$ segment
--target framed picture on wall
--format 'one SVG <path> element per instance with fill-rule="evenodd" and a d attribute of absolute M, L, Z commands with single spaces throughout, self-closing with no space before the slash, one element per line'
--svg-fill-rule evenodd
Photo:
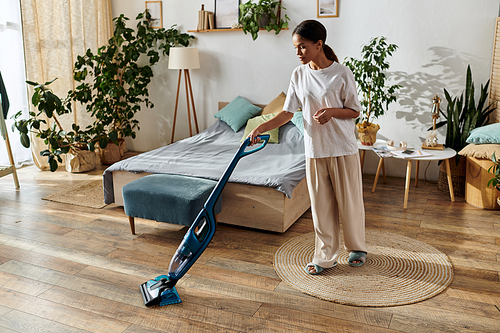
<path fill-rule="evenodd" d="M 145 1 L 146 10 L 150 13 L 151 17 L 149 21 L 150 28 L 157 29 L 163 28 L 162 15 L 162 1 Z"/>
<path fill-rule="evenodd" d="M 233 24 L 237 24 L 239 21 L 239 0 L 215 0 L 214 12 L 215 18 L 215 25 L 216 29 L 231 28 Z"/>
<path fill-rule="evenodd" d="M 318 18 L 327 17 L 338 17 L 338 1 L 340 0 L 317 0 L 317 16 Z"/>

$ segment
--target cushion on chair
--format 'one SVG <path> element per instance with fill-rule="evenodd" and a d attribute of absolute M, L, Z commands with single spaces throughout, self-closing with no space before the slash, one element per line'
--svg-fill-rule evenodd
<path fill-rule="evenodd" d="M 125 185 L 122 190 L 125 213 L 129 216 L 177 224 L 190 226 L 194 221 L 201 210 L 217 182 L 212 180 L 185 176 L 166 174 L 154 174 L 140 178 Z M 220 197 L 214 208 L 214 214 L 219 214 L 221 210 L 221 199 Z"/>

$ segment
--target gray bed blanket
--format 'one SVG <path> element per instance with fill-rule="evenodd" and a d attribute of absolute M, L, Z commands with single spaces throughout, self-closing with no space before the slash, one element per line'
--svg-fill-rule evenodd
<path fill-rule="evenodd" d="M 105 204 L 114 203 L 113 177 L 112 172 L 122 170 L 137 173 L 142 172 L 176 174 L 218 180 L 223 173 L 239 147 L 245 128 L 236 133 L 232 131 L 228 125 L 218 119 L 215 124 L 204 131 L 192 137 L 174 143 L 118 162 L 110 166 L 103 174 Z M 294 188 L 305 176 L 305 161 L 303 136 L 296 126 L 290 122 L 280 127 L 279 144 L 269 144 L 259 152 L 246 156 L 240 160 L 228 182 L 240 183 L 270 187 L 284 193 L 289 199 Z"/>

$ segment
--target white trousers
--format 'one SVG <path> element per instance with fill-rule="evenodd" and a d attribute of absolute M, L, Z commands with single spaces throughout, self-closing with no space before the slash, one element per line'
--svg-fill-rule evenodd
<path fill-rule="evenodd" d="M 365 214 L 363 198 L 362 179 L 359 154 L 357 153 L 352 155 L 326 158 L 306 158 L 306 174 L 309 193 L 311 200 L 311 208 L 315 234 L 315 247 L 313 263 L 325 268 L 332 267 L 337 260 L 340 250 L 340 219 L 342 222 L 345 246 L 347 251 L 362 251 L 367 252 L 365 241 Z"/>

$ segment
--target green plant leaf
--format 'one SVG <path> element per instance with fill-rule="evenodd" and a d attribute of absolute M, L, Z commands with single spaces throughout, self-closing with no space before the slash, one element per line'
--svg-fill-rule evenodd
<path fill-rule="evenodd" d="M 25 133 L 21 133 L 20 139 L 21 143 L 25 148 L 29 148 L 30 146 L 30 141 L 28 135 Z"/>

